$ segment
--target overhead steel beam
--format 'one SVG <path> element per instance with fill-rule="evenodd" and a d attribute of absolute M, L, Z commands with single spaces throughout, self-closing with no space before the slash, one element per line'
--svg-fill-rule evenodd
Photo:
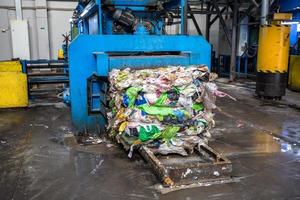
<path fill-rule="evenodd" d="M 188 6 L 188 10 L 192 20 L 197 31 L 199 35 L 203 35 L 200 28 L 194 15 L 191 11 L 191 9 L 189 5 Z"/>
<path fill-rule="evenodd" d="M 191 8 L 191 11 L 195 14 L 206 14 L 204 15 L 211 14 L 217 14 L 217 12 L 215 11 L 210 11 L 198 9 Z"/>
<path fill-rule="evenodd" d="M 191 8 L 191 12 L 190 10 L 189 13 L 193 13 L 194 15 L 197 14 L 206 15 L 210 14 L 211 15 L 215 14 L 216 16 L 217 12 L 215 11 L 208 11 L 205 9 L 203 10 L 199 9 Z M 180 11 L 176 10 L 172 10 L 172 12 L 176 14 L 180 14 Z"/>

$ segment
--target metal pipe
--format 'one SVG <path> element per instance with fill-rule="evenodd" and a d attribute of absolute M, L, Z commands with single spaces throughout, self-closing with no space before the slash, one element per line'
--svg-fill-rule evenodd
<path fill-rule="evenodd" d="M 23 20 L 22 9 L 22 5 L 21 0 L 15 0 L 15 4 L 16 14 L 16 19 L 19 20 Z"/>
<path fill-rule="evenodd" d="M 269 6 L 269 0 L 262 0 L 261 13 L 261 25 L 267 25 L 268 23 L 269 8 L 270 4 Z"/>

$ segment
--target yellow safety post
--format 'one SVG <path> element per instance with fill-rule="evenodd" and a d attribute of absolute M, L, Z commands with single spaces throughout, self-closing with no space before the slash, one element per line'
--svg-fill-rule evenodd
<path fill-rule="evenodd" d="M 64 53 L 63 49 L 59 49 L 58 52 L 58 58 L 59 60 L 63 60 L 64 58 Z"/>

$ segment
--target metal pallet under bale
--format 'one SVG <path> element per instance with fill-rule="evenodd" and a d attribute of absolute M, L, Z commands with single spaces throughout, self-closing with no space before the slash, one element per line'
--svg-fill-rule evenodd
<path fill-rule="evenodd" d="M 212 184 L 217 183 L 221 183 L 234 182 L 231 176 L 232 168 L 232 164 L 230 160 L 226 157 L 205 144 L 201 144 L 194 149 L 194 153 L 190 155 L 185 157 L 177 154 L 173 154 L 165 155 L 155 154 L 155 149 L 150 148 L 143 145 L 138 148 L 138 152 L 143 158 L 150 166 L 157 177 L 162 183 L 162 187 L 168 189 L 163 192 L 181 189 L 189 188 L 190 186 L 194 187 L 201 186 L 205 183 Z M 118 141 L 123 145 L 126 150 L 130 150 L 130 146 L 124 137 L 118 137 Z"/>

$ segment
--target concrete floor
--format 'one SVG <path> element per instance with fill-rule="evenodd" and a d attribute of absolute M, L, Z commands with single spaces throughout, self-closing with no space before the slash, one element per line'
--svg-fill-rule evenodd
<path fill-rule="evenodd" d="M 216 112 L 216 121 L 217 125 L 213 132 L 214 138 L 210 145 L 227 156 L 233 163 L 233 175 L 240 178 L 241 182 L 210 186 L 178 191 L 162 195 L 152 188 L 158 182 L 145 162 L 137 157 L 132 160 L 128 159 L 126 154 L 120 147 L 103 144 L 85 147 L 74 144 L 70 138 L 74 132 L 71 125 L 69 109 L 60 104 L 53 106 L 37 106 L 26 109 L 10 110 L 0 110 L 0 199 L 63 199 L 173 199 L 184 199 L 188 200 L 197 199 L 300 199 L 300 113 L 299 109 L 300 99 L 300 93 L 289 92 L 281 104 L 258 100 L 253 97 L 253 84 L 241 84 L 229 85 L 220 83 L 221 90 L 226 91 L 239 100 L 234 102 L 225 98 L 217 100 L 221 111 Z"/>

